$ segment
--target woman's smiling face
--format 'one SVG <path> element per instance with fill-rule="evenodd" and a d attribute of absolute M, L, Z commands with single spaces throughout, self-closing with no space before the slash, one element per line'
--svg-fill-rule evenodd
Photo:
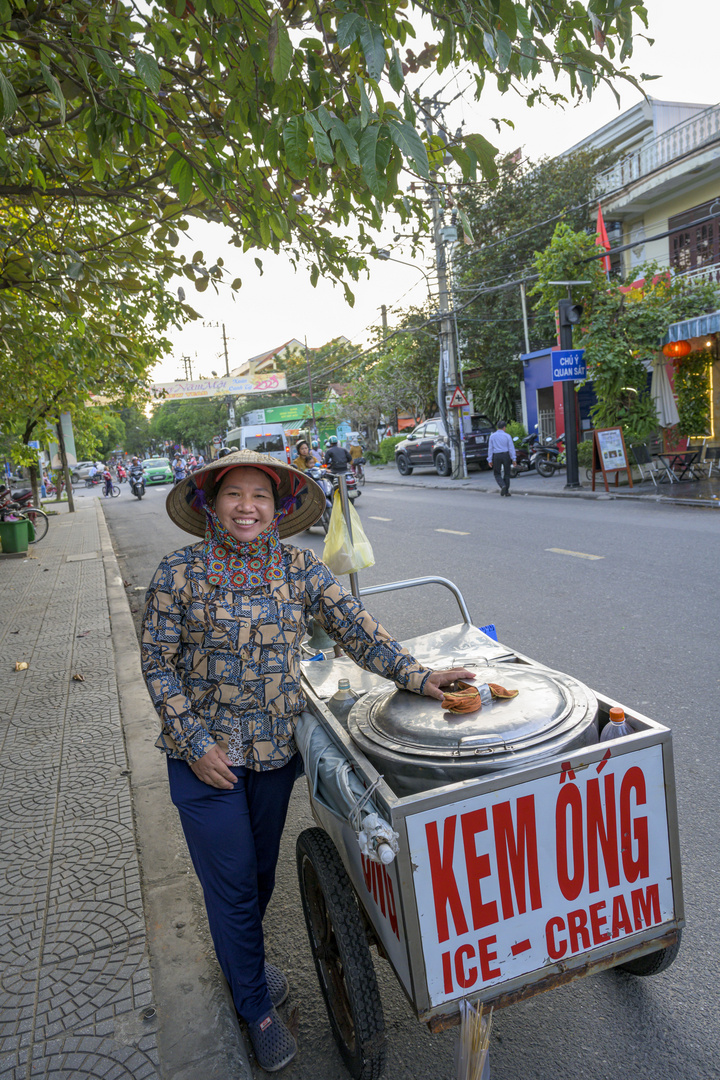
<path fill-rule="evenodd" d="M 215 508 L 217 516 L 224 528 L 238 541 L 247 542 L 254 540 L 271 524 L 275 513 L 275 506 L 271 478 L 264 472 L 251 466 L 234 468 L 224 476 L 215 501 Z"/>

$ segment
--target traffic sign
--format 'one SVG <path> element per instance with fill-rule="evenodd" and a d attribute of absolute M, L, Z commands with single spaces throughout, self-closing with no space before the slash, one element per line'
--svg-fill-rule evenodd
<path fill-rule="evenodd" d="M 449 407 L 454 408 L 460 408 L 468 405 L 468 400 L 464 391 L 461 387 L 457 386 L 453 392 L 449 402 Z"/>
<path fill-rule="evenodd" d="M 214 446 L 219 447 L 223 445 L 223 438 L 217 434 L 213 439 L 212 442 Z"/>
<path fill-rule="evenodd" d="M 585 349 L 576 350 L 559 350 L 551 352 L 553 382 L 573 381 L 586 379 L 586 366 L 584 358 Z"/>
<path fill-rule="evenodd" d="M 33 449 L 37 450 L 40 449 L 40 442 L 37 440 L 31 440 L 28 444 L 29 449 Z"/>

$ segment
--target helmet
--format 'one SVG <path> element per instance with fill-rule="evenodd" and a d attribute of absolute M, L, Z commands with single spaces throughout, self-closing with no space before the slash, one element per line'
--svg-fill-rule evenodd
<path fill-rule="evenodd" d="M 338 445 L 338 440 L 337 436 L 333 435 L 327 439 L 326 446 L 333 446 Z"/>
<path fill-rule="evenodd" d="M 319 444 L 318 440 L 313 440 L 311 446 L 313 450 L 315 450 L 319 449 Z"/>

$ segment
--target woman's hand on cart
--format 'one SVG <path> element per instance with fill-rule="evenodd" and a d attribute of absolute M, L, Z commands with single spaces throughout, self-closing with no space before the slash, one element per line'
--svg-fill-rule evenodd
<path fill-rule="evenodd" d="M 454 683 L 458 680 L 475 680 L 476 673 L 463 668 L 447 670 L 435 671 L 431 673 L 425 682 L 423 690 L 424 695 L 440 700 L 444 699 L 445 693 L 439 687 L 446 687 Z"/>
<path fill-rule="evenodd" d="M 228 755 L 217 745 L 212 747 L 200 758 L 190 764 L 191 769 L 200 780 L 209 785 L 220 789 L 231 790 L 237 781 L 235 774 L 231 770 Z"/>

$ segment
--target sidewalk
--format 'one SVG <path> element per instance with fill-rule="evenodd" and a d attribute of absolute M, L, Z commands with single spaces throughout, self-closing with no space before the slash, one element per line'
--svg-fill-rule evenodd
<path fill-rule="evenodd" d="M 47 537 L 24 558 L 0 558 L 1 613 L 0 714 L 0 1077 L 15 1080 L 91 1080 L 247 1080 L 252 1076 L 233 1010 L 212 952 L 197 886 L 169 799 L 162 756 L 151 747 L 157 722 L 140 678 L 138 649 L 129 608 L 98 499 L 80 500 L 73 516 L 64 504 L 51 520 Z M 14 672 L 15 661 L 28 662 L 28 670 Z"/>
<path fill-rule="evenodd" d="M 544 478 L 535 472 L 523 473 L 511 481 L 510 490 L 513 495 L 532 495 L 544 497 L 633 500 L 720 509 L 720 473 L 704 481 L 662 484 L 656 489 L 651 482 L 637 483 L 631 488 L 621 482 L 617 489 L 609 480 L 609 492 L 605 491 L 602 475 L 596 477 L 595 492 L 591 488 L 591 482 L 584 479 L 584 470 L 581 470 L 581 490 L 565 491 L 566 477 L 564 470 L 549 478 Z M 458 481 L 438 476 L 432 468 L 415 469 L 411 476 L 402 477 L 394 464 L 366 466 L 366 476 L 369 483 L 388 484 L 399 488 L 416 487 L 444 490 L 467 489 L 480 492 L 497 494 L 499 490 L 491 470 L 471 470 L 467 479 Z"/>

